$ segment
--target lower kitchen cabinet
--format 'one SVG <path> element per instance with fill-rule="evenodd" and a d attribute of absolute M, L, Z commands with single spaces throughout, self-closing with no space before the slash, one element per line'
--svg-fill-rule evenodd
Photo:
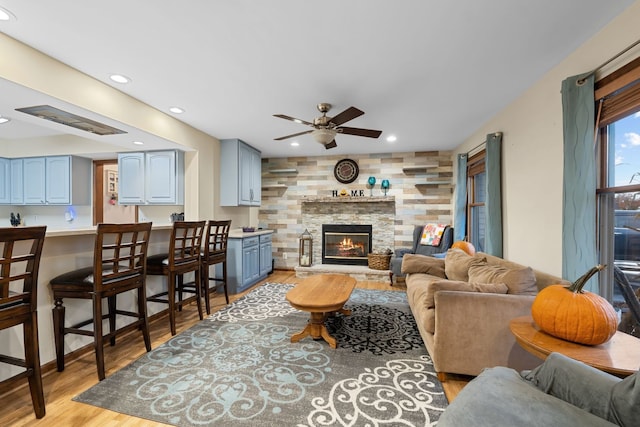
<path fill-rule="evenodd" d="M 242 237 L 235 237 L 229 236 L 227 252 L 227 285 L 229 294 L 235 294 L 244 291 L 259 281 L 267 277 L 272 269 L 272 233 L 263 234 L 247 233 L 243 233 Z M 219 272 L 218 270 L 221 266 L 217 264 L 216 269 L 217 274 L 221 274 L 221 268 Z"/>

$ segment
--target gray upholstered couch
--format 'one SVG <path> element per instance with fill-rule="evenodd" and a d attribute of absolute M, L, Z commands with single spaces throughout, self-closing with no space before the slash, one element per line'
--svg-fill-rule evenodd
<path fill-rule="evenodd" d="M 433 360 L 434 366 L 440 380 L 445 381 L 447 373 L 477 376 L 485 367 L 504 366 L 519 370 L 530 369 L 538 365 L 541 361 L 524 350 L 517 344 L 509 326 L 510 319 L 530 314 L 531 306 L 538 290 L 555 283 L 569 284 L 560 278 L 481 252 L 472 257 L 459 249 L 450 249 L 444 259 L 410 254 L 405 255 L 401 270 L 406 273 L 407 299 L 425 345 Z"/>
<path fill-rule="evenodd" d="M 424 226 L 415 226 L 413 233 L 412 248 L 400 248 L 395 250 L 394 255 L 390 261 L 390 283 L 393 284 L 394 278 L 404 277 L 404 275 L 401 271 L 402 259 L 405 254 L 418 254 L 428 256 L 433 256 L 439 254 L 444 254 L 451 246 L 453 242 L 453 228 L 449 226 L 446 227 L 444 231 L 438 246 L 424 245 L 420 244 L 422 233 Z"/>
<path fill-rule="evenodd" d="M 621 426 L 628 427 L 640 425 L 640 376 L 638 372 L 623 380 L 557 353 L 552 353 L 542 364 L 531 371 L 518 372 L 510 368 L 500 367 L 486 369 L 463 388 L 439 419 L 437 427 L 483 427 L 574 426 L 578 427 L 595 426 Z"/>

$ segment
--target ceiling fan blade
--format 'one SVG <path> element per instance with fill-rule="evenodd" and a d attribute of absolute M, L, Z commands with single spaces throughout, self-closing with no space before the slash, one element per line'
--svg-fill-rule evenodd
<path fill-rule="evenodd" d="M 272 116 L 276 117 L 292 121 L 310 126 L 313 126 L 313 124 L 307 121 L 282 114 L 275 114 Z"/>
<path fill-rule="evenodd" d="M 372 138 L 377 138 L 381 135 L 382 131 L 378 130 L 364 129 L 360 128 L 344 127 L 338 127 L 337 130 L 342 133 L 345 134 L 360 136 Z"/>
<path fill-rule="evenodd" d="M 332 118 L 330 122 L 338 126 L 360 116 L 364 114 L 364 112 L 352 106 Z"/>
<path fill-rule="evenodd" d="M 337 143 L 336 143 L 335 139 L 329 143 L 324 146 L 326 147 L 324 148 L 329 149 L 337 147 Z"/>
<path fill-rule="evenodd" d="M 307 130 L 309 131 L 305 131 L 289 135 L 277 138 L 274 138 L 274 140 L 278 141 L 294 137 L 306 134 L 313 132 L 313 130 Z"/>

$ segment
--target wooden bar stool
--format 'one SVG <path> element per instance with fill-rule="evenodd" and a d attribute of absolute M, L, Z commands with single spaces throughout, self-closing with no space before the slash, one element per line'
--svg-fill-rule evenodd
<path fill-rule="evenodd" d="M 202 256 L 202 287 L 204 294 L 207 315 L 211 315 L 210 300 L 210 294 L 211 290 L 216 291 L 219 287 L 223 287 L 227 305 L 229 301 L 227 286 L 227 243 L 231 220 L 214 221 L 208 221 L 206 234 Z M 210 277 L 210 266 L 214 265 L 222 263 L 222 277 L 218 277 L 214 270 L 214 276 Z M 210 282 L 214 282 L 212 287 Z"/>
<path fill-rule="evenodd" d="M 64 371 L 64 335 L 69 334 L 93 336 L 98 376 L 101 381 L 105 378 L 104 352 L 103 348 L 105 339 L 109 339 L 111 345 L 115 345 L 115 338 L 118 334 L 136 329 L 141 329 L 147 353 L 151 348 L 148 320 L 146 308 L 146 262 L 151 222 L 127 224 L 98 224 L 95 242 L 93 266 L 69 272 L 58 276 L 50 281 L 55 305 L 53 309 L 53 320 L 57 365 L 58 371 Z M 62 302 L 66 298 L 87 299 L 92 301 L 92 317 L 69 327 L 65 327 L 65 307 Z M 135 290 L 137 295 L 137 312 L 133 312 L 116 309 L 116 295 Z M 132 317 L 137 320 L 118 329 L 116 327 L 116 315 Z M 103 334 L 103 319 L 109 320 L 109 333 Z M 108 304 L 108 314 L 103 314 L 102 301 L 106 297 Z M 83 327 L 93 324 L 92 330 Z"/>
<path fill-rule="evenodd" d="M 0 228 L 0 247 L 2 251 L 0 262 L 0 330 L 23 325 L 24 359 L 4 354 L 0 355 L 0 362 L 24 368 L 21 372 L 1 382 L 2 388 L 9 387 L 16 381 L 27 378 L 29 385 L 34 411 L 37 418 L 45 417 L 45 405 L 39 353 L 38 325 L 37 316 L 37 283 L 39 267 L 46 229 L 46 225 L 39 227 L 9 228 Z"/>
<path fill-rule="evenodd" d="M 169 317 L 171 334 L 176 335 L 175 316 L 176 307 L 180 309 L 195 298 L 200 320 L 203 320 L 200 286 L 194 286 L 201 283 L 201 246 L 203 233 L 206 221 L 175 221 L 173 227 L 168 252 L 148 257 L 147 262 L 147 274 L 167 276 L 168 282 L 167 291 L 158 293 L 148 297 L 146 301 L 169 304 Z M 193 272 L 195 277 L 193 282 L 184 283 L 184 274 Z M 183 292 L 195 293 L 195 297 L 183 300 L 182 296 Z M 176 303 L 176 290 L 180 296 Z"/>

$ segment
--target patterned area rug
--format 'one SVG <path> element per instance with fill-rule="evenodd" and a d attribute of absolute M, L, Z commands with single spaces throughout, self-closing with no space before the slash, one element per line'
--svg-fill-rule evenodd
<path fill-rule="evenodd" d="M 327 320 L 328 331 L 339 341 L 335 351 L 325 342 L 307 337 L 297 343 L 290 343 L 290 336 L 304 328 L 309 315 L 292 308 L 284 298 L 291 285 L 267 283 L 167 342 L 78 396 L 74 400 L 130 415 L 177 426 L 235 425 L 292 426 L 434 426 L 447 404 L 443 389 L 434 372 L 431 360 L 420 337 L 403 292 L 355 289 L 345 308 L 352 309 L 352 316 L 337 315 Z"/>

